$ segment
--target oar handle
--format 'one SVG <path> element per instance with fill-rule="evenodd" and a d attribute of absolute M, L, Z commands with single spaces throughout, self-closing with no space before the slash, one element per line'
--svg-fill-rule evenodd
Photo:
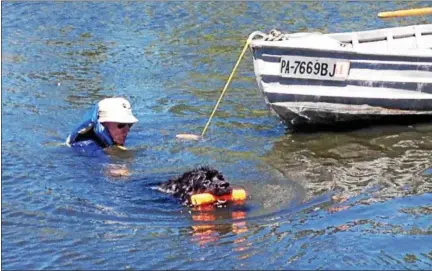
<path fill-rule="evenodd" d="M 378 13 L 378 17 L 381 18 L 401 17 L 406 16 L 413 16 L 424 15 L 428 15 L 432 14 L 432 8 L 416 8 L 418 9 L 414 9 L 400 10 L 394 11 L 382 12 Z"/>
<path fill-rule="evenodd" d="M 230 75 L 226 83 L 218 100 L 206 124 L 201 134 L 201 137 L 203 137 L 218 107 L 230 83 L 235 73 L 237 68 L 241 61 L 252 39 L 253 38 L 249 37 L 246 42 L 242 51 Z"/>

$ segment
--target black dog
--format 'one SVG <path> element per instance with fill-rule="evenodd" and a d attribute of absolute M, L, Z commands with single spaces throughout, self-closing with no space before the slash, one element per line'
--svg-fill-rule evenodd
<path fill-rule="evenodd" d="M 159 189 L 164 192 L 169 193 L 180 199 L 183 205 L 191 206 L 191 197 L 193 194 L 209 192 L 211 194 L 219 196 L 231 193 L 232 189 L 229 184 L 224 178 L 224 177 L 220 171 L 207 166 L 202 167 L 185 172 L 182 176 L 167 181 L 159 186 Z"/>

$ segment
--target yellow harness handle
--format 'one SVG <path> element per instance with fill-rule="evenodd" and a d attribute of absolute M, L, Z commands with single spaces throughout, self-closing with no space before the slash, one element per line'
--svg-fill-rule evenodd
<path fill-rule="evenodd" d="M 252 39 L 251 37 L 247 39 L 247 40 L 237 62 L 234 67 L 226 83 L 218 100 L 201 134 L 201 137 L 203 137 L 218 107 L 235 73 L 237 68 L 247 49 Z"/>

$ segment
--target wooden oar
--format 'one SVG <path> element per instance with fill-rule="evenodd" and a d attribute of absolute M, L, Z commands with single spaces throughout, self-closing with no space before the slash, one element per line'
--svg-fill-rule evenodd
<path fill-rule="evenodd" d="M 412 9 L 402 10 L 392 11 L 382 12 L 378 13 L 378 17 L 381 18 L 388 18 L 397 17 L 410 16 L 429 15 L 431 15 L 432 13 L 432 8 L 415 8 L 417 9 Z"/>

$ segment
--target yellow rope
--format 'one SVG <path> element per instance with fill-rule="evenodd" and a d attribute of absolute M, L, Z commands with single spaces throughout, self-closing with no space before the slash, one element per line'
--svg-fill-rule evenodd
<path fill-rule="evenodd" d="M 412 16 L 425 15 L 432 14 L 432 8 L 416 8 L 418 9 L 400 10 L 394 11 L 382 12 L 378 13 L 378 17 L 381 18 L 399 17 L 406 16 Z"/>
<path fill-rule="evenodd" d="M 236 64 L 235 65 L 232 72 L 227 81 L 217 102 L 201 134 L 201 137 L 203 137 L 217 109 L 231 81 L 239 64 L 245 53 L 248 47 L 251 40 L 251 38 L 248 38 Z"/>

